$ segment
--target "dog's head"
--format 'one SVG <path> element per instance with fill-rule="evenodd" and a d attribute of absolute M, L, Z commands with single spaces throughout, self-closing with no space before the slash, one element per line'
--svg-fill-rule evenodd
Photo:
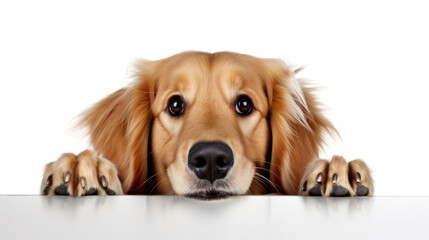
<path fill-rule="evenodd" d="M 316 156 L 321 143 L 323 130 L 333 129 L 331 125 L 321 114 L 309 90 L 295 78 L 295 73 L 279 60 L 257 58 L 246 55 L 225 52 L 212 54 L 199 52 L 186 52 L 158 61 L 140 61 L 137 65 L 136 79 L 131 85 L 112 94 L 85 113 L 83 122 L 88 126 L 92 142 L 96 149 L 117 165 L 125 192 L 132 193 L 154 192 L 168 194 L 177 194 L 201 198 L 219 197 L 249 193 L 260 193 L 274 190 L 295 194 L 306 164 Z"/>

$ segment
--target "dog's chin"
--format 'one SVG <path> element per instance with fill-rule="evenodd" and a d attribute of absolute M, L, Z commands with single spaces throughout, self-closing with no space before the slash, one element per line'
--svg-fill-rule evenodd
<path fill-rule="evenodd" d="M 202 200 L 211 200 L 222 199 L 235 195 L 235 194 L 229 192 L 217 190 L 210 189 L 212 190 L 203 190 L 194 192 L 190 194 L 184 195 L 187 197 Z"/>

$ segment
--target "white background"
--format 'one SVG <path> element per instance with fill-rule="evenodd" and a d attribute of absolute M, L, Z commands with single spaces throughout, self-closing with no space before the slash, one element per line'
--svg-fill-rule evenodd
<path fill-rule="evenodd" d="M 25 1 L 13 0 L 0 2 L 0 194 L 38 194 L 44 164 L 55 160 L 63 152 L 79 152 L 89 146 L 83 132 L 73 128 L 75 117 L 92 104 L 128 83 L 131 66 L 135 58 L 160 59 L 185 50 L 220 51 L 233 51 L 263 57 L 283 58 L 287 63 L 307 66 L 300 76 L 311 80 L 320 87 L 319 96 L 328 109 L 327 114 L 341 134 L 343 140 L 333 140 L 322 156 L 340 154 L 349 159 L 363 158 L 373 171 L 376 195 L 429 195 L 427 186 L 429 161 L 427 152 L 429 132 L 428 94 L 429 78 L 429 13 L 424 1 L 357 1 L 353 3 L 344 1 L 209 1 L 151 1 L 115 1 Z"/>

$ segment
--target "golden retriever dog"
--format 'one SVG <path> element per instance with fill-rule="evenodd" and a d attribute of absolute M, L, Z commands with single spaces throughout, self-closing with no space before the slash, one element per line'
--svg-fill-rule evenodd
<path fill-rule="evenodd" d="M 313 91 L 295 74 L 300 70 L 293 70 L 280 60 L 259 58 L 230 52 L 209 53 L 199 52 L 185 52 L 157 61 L 139 61 L 136 65 L 135 79 L 130 85 L 111 94 L 82 114 L 81 125 L 87 128 L 93 150 L 87 150 L 77 155 L 70 153 L 63 154 L 59 159 L 46 165 L 40 192 L 45 195 L 69 195 L 73 196 L 131 194 L 174 194 L 201 199 L 213 199 L 236 195 L 277 193 L 319 196 L 364 196 L 373 194 L 373 185 L 369 169 L 362 160 L 346 161 L 343 157 L 335 156 L 329 161 L 317 158 L 325 137 L 336 133 L 335 129 L 322 113 Z"/>

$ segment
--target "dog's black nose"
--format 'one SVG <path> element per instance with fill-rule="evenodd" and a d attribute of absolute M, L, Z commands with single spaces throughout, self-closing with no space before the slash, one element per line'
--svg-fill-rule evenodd
<path fill-rule="evenodd" d="M 229 146 L 221 142 L 201 142 L 194 145 L 190 150 L 188 156 L 188 167 L 201 179 L 206 179 L 213 183 L 216 179 L 220 179 L 225 177 L 232 166 L 234 161 L 233 156 L 233 152 Z"/>

